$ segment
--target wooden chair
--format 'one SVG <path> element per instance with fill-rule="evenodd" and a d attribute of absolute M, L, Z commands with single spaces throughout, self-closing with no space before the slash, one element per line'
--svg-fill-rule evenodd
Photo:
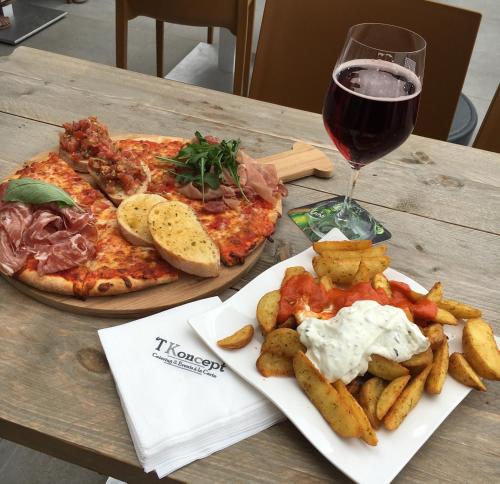
<path fill-rule="evenodd" d="M 349 28 L 357 23 L 376 22 L 398 25 L 417 32 L 427 40 L 425 73 L 418 119 L 414 133 L 443 140 L 447 139 L 474 45 L 481 18 L 479 13 L 422 0 L 405 1 L 397 0 L 281 0 L 273 0 L 266 3 L 249 95 L 253 98 L 278 104 L 321 113 L 324 94 L 331 78 L 333 68 L 342 48 Z"/>
<path fill-rule="evenodd" d="M 473 147 L 484 150 L 500 153 L 500 83 L 494 97 L 485 116 L 478 133 L 473 143 Z"/>
<path fill-rule="evenodd" d="M 213 27 L 223 27 L 229 29 L 236 37 L 236 48 L 233 93 L 238 94 L 246 94 L 248 90 L 248 84 L 255 3 L 255 0 L 116 0 L 116 66 L 127 69 L 127 43 L 128 21 L 138 16 L 150 17 L 156 19 L 156 49 L 157 77 L 163 77 L 163 50 L 164 22 L 186 25 L 201 26 L 208 26 L 207 43 L 213 43 Z"/>

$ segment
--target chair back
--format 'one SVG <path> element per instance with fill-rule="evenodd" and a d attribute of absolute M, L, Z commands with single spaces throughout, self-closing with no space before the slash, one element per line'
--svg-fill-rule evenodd
<path fill-rule="evenodd" d="M 427 42 L 425 74 L 415 134 L 445 140 L 448 136 L 474 45 L 481 18 L 479 13 L 423 0 L 400 1 L 396 0 L 271 0 L 266 3 L 250 89 L 250 97 L 257 99 L 313 112 L 321 112 L 324 95 L 331 78 L 333 68 L 343 46 L 348 30 L 352 25 L 369 22 L 376 22 L 392 24 L 407 28 L 420 34 Z"/>
<path fill-rule="evenodd" d="M 478 133 L 473 143 L 473 147 L 484 150 L 500 153 L 500 83 L 494 97 L 485 116 Z"/>

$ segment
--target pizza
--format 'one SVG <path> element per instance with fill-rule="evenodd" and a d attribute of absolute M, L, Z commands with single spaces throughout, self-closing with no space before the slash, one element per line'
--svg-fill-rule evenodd
<path fill-rule="evenodd" d="M 222 264 L 230 266 L 243 263 L 250 253 L 272 235 L 281 212 L 281 199 L 286 193 L 273 165 L 260 165 L 239 150 L 239 140 L 220 141 L 210 136 L 202 137 L 198 132 L 193 140 L 166 136 L 124 135 L 110 138 L 107 127 L 93 117 L 65 124 L 60 137 L 59 152 L 39 157 L 15 173 L 0 185 L 0 272 L 42 290 L 79 297 L 116 295 L 175 281 L 180 271 L 168 263 L 154 247 L 134 245 L 125 239 L 118 223 L 117 206 L 129 197 L 140 193 L 160 195 L 167 201 L 180 202 L 188 206 L 219 251 Z M 218 166 L 203 165 L 200 173 L 197 165 L 183 157 L 192 150 Z M 47 186 L 61 191 L 74 203 L 67 206 L 56 197 L 47 199 Z M 18 198 L 5 195 L 15 189 L 20 193 L 42 191 L 41 201 L 32 202 L 33 195 Z M 219 161 L 228 153 L 233 154 L 227 166 Z"/>

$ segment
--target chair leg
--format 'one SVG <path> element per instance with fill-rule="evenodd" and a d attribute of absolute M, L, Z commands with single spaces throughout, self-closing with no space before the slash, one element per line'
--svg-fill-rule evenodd
<path fill-rule="evenodd" d="M 214 28 L 210 26 L 209 26 L 207 30 L 207 42 L 208 44 L 212 44 L 213 42 L 213 38 Z"/>
<path fill-rule="evenodd" d="M 128 31 L 128 17 L 127 0 L 117 0 L 116 3 L 115 29 L 116 39 L 116 66 L 125 69 L 127 68 L 127 53 Z"/>
<path fill-rule="evenodd" d="M 157 72 L 157 76 L 163 78 L 163 69 L 164 47 L 164 22 L 156 19 L 156 54 Z"/>
<path fill-rule="evenodd" d="M 251 61 L 252 51 L 252 46 L 253 32 L 255 9 L 255 0 L 252 0 L 249 9 L 247 31 L 245 51 L 245 59 L 243 69 L 243 77 L 242 96 L 248 96 Z"/>
<path fill-rule="evenodd" d="M 248 0 L 239 0 L 238 4 L 238 16 L 236 38 L 236 43 L 235 64 L 234 71 L 233 94 L 242 95 L 243 81 L 243 75 L 245 60 L 246 43 L 248 23 L 248 17 L 249 11 L 248 4 Z"/>

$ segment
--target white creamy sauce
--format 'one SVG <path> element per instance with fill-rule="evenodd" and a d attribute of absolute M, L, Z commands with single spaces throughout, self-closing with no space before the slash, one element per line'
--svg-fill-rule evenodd
<path fill-rule="evenodd" d="M 348 307 L 342 308 L 335 317 L 323 320 L 306 316 L 297 329 L 301 341 L 307 348 L 307 356 L 330 382 L 340 379 L 347 384 L 359 375 L 363 375 L 367 370 L 371 355 L 376 354 L 397 362 L 402 362 L 429 348 L 429 342 L 416 325 L 409 321 L 402 309 L 387 305 L 381 305 L 375 301 L 361 300 Z"/>

